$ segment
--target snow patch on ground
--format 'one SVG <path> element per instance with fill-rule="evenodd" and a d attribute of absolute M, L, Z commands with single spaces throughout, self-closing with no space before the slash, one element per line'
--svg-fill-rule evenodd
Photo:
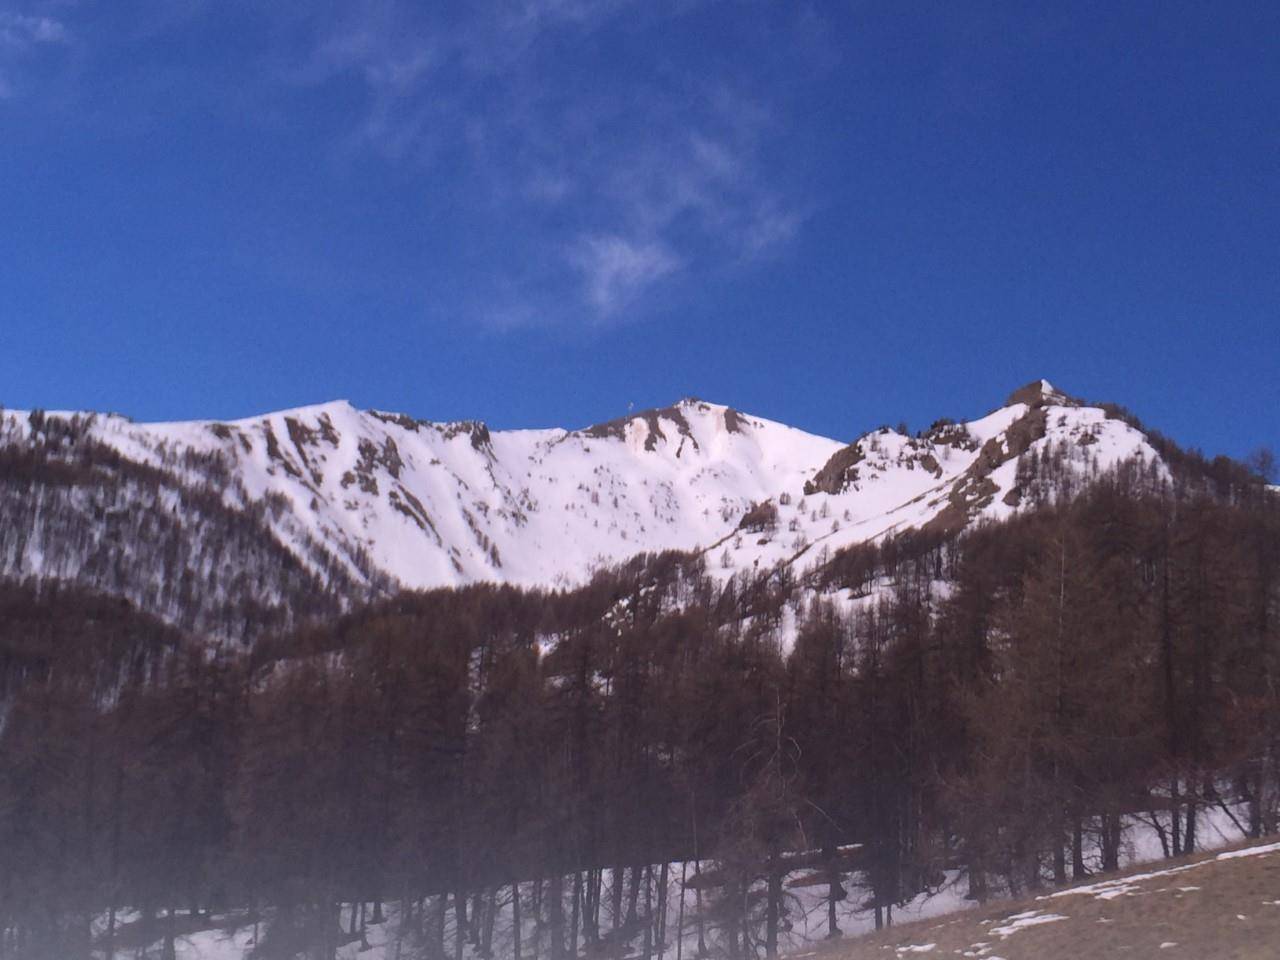
<path fill-rule="evenodd" d="M 1004 940 L 1021 930 L 1026 928 L 1069 919 L 1062 915 L 1045 913 L 1041 911 L 1033 910 L 1009 916 L 1000 926 L 995 926 L 990 929 L 990 933 Z"/>
<path fill-rule="evenodd" d="M 1077 896 L 1091 896 L 1099 900 L 1111 900 L 1139 892 L 1139 885 L 1151 879 L 1171 877 L 1199 869 L 1214 862 L 1269 854 L 1280 851 L 1280 842 L 1221 853 L 1214 857 L 1193 863 L 1128 876 L 1058 891 L 1038 897 L 1037 901 Z M 1193 892 L 1199 890 L 1198 886 L 1190 885 L 1177 887 L 1179 892 Z"/>

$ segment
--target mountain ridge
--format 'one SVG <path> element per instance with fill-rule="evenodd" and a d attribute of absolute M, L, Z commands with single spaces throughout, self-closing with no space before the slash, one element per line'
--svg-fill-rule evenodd
<path fill-rule="evenodd" d="M 846 443 L 693 397 L 578 429 L 491 430 L 482 420 L 435 422 L 383 410 L 361 411 L 342 399 L 228 421 L 207 420 L 137 423 L 118 415 L 0 410 L 0 454 L 28 464 L 25 480 L 0 481 L 7 532 L 0 535 L 0 578 L 56 578 L 99 588 L 126 555 L 146 579 L 125 595 L 174 623 L 176 599 L 161 604 L 149 594 L 181 579 L 228 594 L 257 589 L 270 609 L 302 604 L 303 594 L 330 593 L 346 603 L 393 592 L 485 582 L 554 588 L 581 585 L 593 571 L 643 553 L 670 550 L 706 553 L 717 576 L 789 566 L 801 574 L 842 549 L 916 527 L 949 534 L 1054 497 L 1125 460 L 1141 458 L 1158 478 L 1169 471 L 1145 432 L 1107 408 L 1087 404 L 1038 379 L 1014 392 L 1003 406 L 969 421 L 940 420 L 914 436 L 883 426 Z M 247 554 L 258 564 L 252 577 L 235 577 Z M 1054 463 L 1052 482 L 1041 476 L 1040 463 Z"/>

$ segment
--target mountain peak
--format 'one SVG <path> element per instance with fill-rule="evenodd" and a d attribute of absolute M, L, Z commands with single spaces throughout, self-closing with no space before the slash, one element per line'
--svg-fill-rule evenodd
<path fill-rule="evenodd" d="M 1048 404 L 1078 406 L 1081 402 L 1077 399 L 1057 389 L 1051 382 L 1042 378 L 1031 382 L 1021 387 L 1010 394 L 1006 401 L 1006 406 L 1022 403 L 1032 407 L 1042 406 Z"/>
<path fill-rule="evenodd" d="M 646 450 L 654 450 L 658 440 L 666 437 L 669 431 L 674 431 L 675 435 L 686 437 L 697 447 L 690 421 L 709 414 L 717 416 L 729 433 L 740 432 L 743 426 L 750 422 L 740 412 L 726 405 L 714 403 L 689 395 L 666 407 L 635 410 L 609 421 L 593 425 L 576 432 L 584 436 L 600 439 L 611 437 L 619 439 L 625 438 L 629 425 L 640 421 L 647 428 L 644 444 Z M 668 425 L 664 431 L 663 422 Z"/>

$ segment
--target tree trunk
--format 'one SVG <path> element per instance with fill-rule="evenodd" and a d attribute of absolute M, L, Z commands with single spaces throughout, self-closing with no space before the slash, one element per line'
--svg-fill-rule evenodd
<path fill-rule="evenodd" d="M 641 868 L 632 865 L 630 869 L 630 880 L 626 921 L 628 926 L 634 925 L 638 917 L 638 901 L 640 885 Z"/>
<path fill-rule="evenodd" d="M 1080 880 L 1086 877 L 1088 873 L 1084 863 L 1083 846 L 1083 824 L 1080 816 L 1076 813 L 1073 817 L 1072 828 L 1072 874 L 1073 880 Z"/>
<path fill-rule="evenodd" d="M 768 862 L 766 921 L 766 957 L 773 958 L 778 956 L 779 925 L 782 895 L 782 870 L 777 845 L 771 850 Z"/>
<path fill-rule="evenodd" d="M 535 959 L 540 953 L 540 944 L 543 931 L 543 880 L 539 878 L 533 881 L 532 913 L 534 922 L 532 950 Z"/>
<path fill-rule="evenodd" d="M 579 932 L 583 903 L 583 879 L 581 870 L 575 871 L 572 897 L 571 918 L 569 936 L 569 956 L 576 959 L 578 955 Z"/>
<path fill-rule="evenodd" d="M 582 930 L 585 947 L 588 953 L 593 953 L 599 938 L 599 906 L 601 895 L 602 871 L 598 869 L 588 869 L 584 894 L 584 907 L 582 917 Z"/>
<path fill-rule="evenodd" d="M 116 902 L 118 898 L 118 882 L 121 839 L 124 778 L 123 764 L 117 764 L 113 790 L 111 840 L 111 859 L 110 868 L 111 876 L 109 914 L 105 950 L 105 960 L 114 960 L 115 954 Z"/>
<path fill-rule="evenodd" d="M 1249 798 L 1249 838 L 1257 839 L 1262 836 L 1262 800 L 1264 793 L 1263 762 L 1260 758 L 1248 763 L 1250 776 L 1247 778 L 1252 781 Z"/>
<path fill-rule="evenodd" d="M 681 861 L 681 872 L 679 900 L 677 915 L 676 942 L 676 960 L 683 960 L 683 944 L 684 918 L 686 899 L 687 862 Z"/>
<path fill-rule="evenodd" d="M 105 939 L 104 952 L 105 960 L 114 960 L 115 956 L 115 944 L 116 909 L 113 897 L 108 910 L 108 919 Z M 8 951 L 3 951 L 6 955 Z"/>
<path fill-rule="evenodd" d="M 564 953 L 563 878 L 559 873 L 555 873 L 548 882 L 546 893 L 547 901 L 547 914 L 550 939 L 549 952 L 551 960 L 562 960 Z"/>
<path fill-rule="evenodd" d="M 611 898 L 613 912 L 612 917 L 612 931 L 614 939 L 613 948 L 614 955 L 619 958 L 623 956 L 624 950 L 621 932 L 622 920 L 623 892 L 623 885 L 625 881 L 625 868 L 615 866 L 611 873 L 612 877 Z"/>
<path fill-rule="evenodd" d="M 485 905 L 484 919 L 479 950 L 479 955 L 484 958 L 489 958 L 493 957 L 492 944 L 493 934 L 497 910 L 497 889 L 493 888 L 489 893 Z"/>
<path fill-rule="evenodd" d="M 660 958 L 665 956 L 669 899 L 669 866 L 665 859 L 660 868 L 658 887 L 658 922 L 656 940 Z"/>
<path fill-rule="evenodd" d="M 736 883 L 728 885 L 726 892 L 730 898 L 733 908 L 725 924 L 728 937 L 728 954 L 731 960 L 736 960 L 739 956 L 738 939 L 741 923 L 738 915 L 741 911 L 742 898 L 738 891 Z"/>
<path fill-rule="evenodd" d="M 652 896 L 652 865 L 645 867 L 644 878 L 645 920 L 643 939 L 643 955 L 646 960 L 651 960 L 653 947 L 653 922 L 654 918 Z"/>
<path fill-rule="evenodd" d="M 521 960 L 522 946 L 522 919 L 519 882 L 512 882 L 513 934 L 513 952 L 514 960 Z"/>
<path fill-rule="evenodd" d="M 430 954 L 434 960 L 444 960 L 445 955 L 445 930 L 447 919 L 447 894 L 442 892 L 435 897 L 433 908 L 433 917 L 429 933 L 430 943 Z"/>
<path fill-rule="evenodd" d="M 1176 858 L 1182 855 L 1182 829 L 1179 780 L 1176 775 L 1171 781 L 1170 788 L 1171 822 L 1172 856 Z"/>
<path fill-rule="evenodd" d="M 1104 813 L 1102 819 L 1102 843 L 1103 871 L 1108 872 L 1116 872 L 1119 868 L 1120 818 L 1116 813 Z"/>
<path fill-rule="evenodd" d="M 479 947 L 482 935 L 483 913 L 485 904 L 483 889 L 477 889 L 472 898 L 471 917 L 470 921 L 468 942 L 475 947 Z"/>
<path fill-rule="evenodd" d="M 411 928 L 411 924 L 416 923 L 420 925 L 421 921 L 420 913 L 415 919 L 413 910 L 414 902 L 405 890 L 402 896 L 401 905 L 401 918 L 396 929 L 396 946 L 393 960 L 401 960 L 404 938 L 407 930 Z M 362 945 L 362 950 L 368 947 Z"/>
<path fill-rule="evenodd" d="M 698 948 L 697 956 L 700 960 L 707 957 L 709 953 L 705 937 L 705 916 L 703 908 L 702 885 L 698 883 L 695 890 L 695 907 L 697 916 Z M 697 882 L 700 877 L 700 861 L 695 861 L 695 870 L 694 878 Z"/>
<path fill-rule="evenodd" d="M 174 907 L 170 903 L 167 913 L 162 949 L 162 960 L 176 960 L 176 919 Z"/>
<path fill-rule="evenodd" d="M 455 960 L 462 960 L 464 945 L 467 935 L 468 922 L 467 917 L 467 899 L 464 891 L 459 890 L 454 893 L 455 923 L 454 954 Z"/>

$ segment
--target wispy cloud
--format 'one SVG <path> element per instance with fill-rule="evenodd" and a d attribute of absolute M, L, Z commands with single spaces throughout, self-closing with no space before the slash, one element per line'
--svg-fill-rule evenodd
<path fill-rule="evenodd" d="M 569 260 L 582 272 L 586 299 L 600 317 L 610 317 L 644 289 L 679 269 L 683 265 L 678 256 L 658 241 L 639 241 L 616 235 L 584 237 L 568 251 Z"/>
<path fill-rule="evenodd" d="M 102 46 L 133 101 L 94 105 L 151 117 L 147 96 L 167 97 L 180 81 L 187 100 L 241 122 L 260 120 L 263 129 L 327 138 L 336 167 L 376 158 L 404 172 L 420 172 L 423 191 L 445 195 L 464 231 L 457 246 L 474 245 L 472 285 L 490 291 L 491 303 L 471 294 L 467 309 L 505 323 L 620 322 L 646 313 L 652 292 L 693 290 L 695 281 L 745 268 L 787 247 L 805 221 L 806 203 L 779 168 L 788 120 L 756 56 L 793 56 L 768 25 L 753 26 L 752 14 L 770 5 L 743 0 L 724 20 L 748 30 L 748 44 L 709 58 L 690 37 L 717 25 L 705 0 L 494 0 L 490 3 L 432 5 L 396 0 L 330 5 L 257 4 L 252 0 L 126 0 L 107 17 L 92 12 L 108 8 L 67 0 L 0 0 L 0 96 L 13 96 L 38 48 Z M 216 22 L 244 37 L 224 52 L 238 61 L 196 66 L 183 78 L 165 47 Z M 811 18 L 796 17 L 796 30 L 812 29 Z"/>
<path fill-rule="evenodd" d="M 24 66 L 41 53 L 42 49 L 66 44 L 70 37 L 64 22 L 51 16 L 21 12 L 0 8 L 0 99 L 10 99 L 17 94 L 19 77 Z"/>
<path fill-rule="evenodd" d="M 510 0 L 458 21 L 442 23 L 393 2 L 375 3 L 358 15 L 324 24 L 292 77 L 304 86 L 354 78 L 365 88 L 365 109 L 350 122 L 349 138 L 394 162 L 417 162 L 429 169 L 445 155 L 469 169 L 481 194 L 474 200 L 545 239 L 547 230 L 558 235 L 559 258 L 540 256 L 520 267 L 539 297 L 555 287 L 553 273 L 577 282 L 580 311 L 615 322 L 642 305 L 648 289 L 681 276 L 747 264 L 788 244 L 804 220 L 804 205 L 766 170 L 763 155 L 782 133 L 766 91 L 751 88 L 722 68 L 693 72 L 663 62 L 661 33 L 681 30 L 680 17 L 694 4 L 636 4 L 628 0 Z M 616 44 L 647 28 L 656 31 L 651 63 L 614 72 L 607 61 L 572 62 L 581 51 Z M 544 317 L 561 309 L 517 311 Z"/>
<path fill-rule="evenodd" d="M 66 28 L 61 22 L 50 17 L 29 15 L 0 11 L 0 44 L 13 48 L 19 48 L 31 44 L 64 42 L 67 38 Z"/>

